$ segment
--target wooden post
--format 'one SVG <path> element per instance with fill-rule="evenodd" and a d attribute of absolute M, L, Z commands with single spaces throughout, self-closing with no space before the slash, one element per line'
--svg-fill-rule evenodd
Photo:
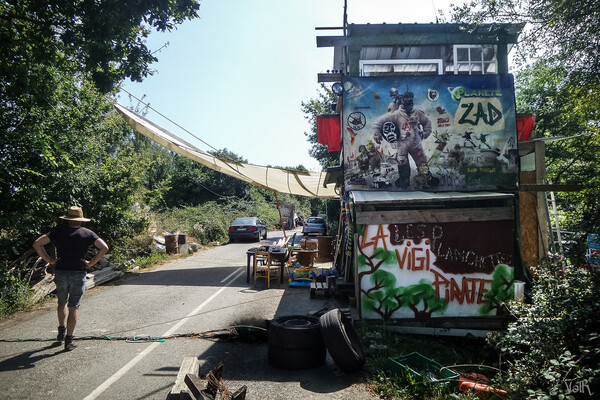
<path fill-rule="evenodd" d="M 282 217 L 279 203 L 277 193 L 278 192 L 274 191 L 277 207 L 279 214 L 280 218 L 280 222 L 282 227 L 284 238 L 284 240 L 287 240 L 285 228 Z"/>

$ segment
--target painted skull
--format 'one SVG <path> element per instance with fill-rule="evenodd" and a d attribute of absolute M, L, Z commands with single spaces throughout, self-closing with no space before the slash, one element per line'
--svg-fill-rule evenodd
<path fill-rule="evenodd" d="M 397 126 L 392 122 L 386 122 L 383 124 L 382 131 L 382 135 L 386 141 L 390 142 L 388 143 L 393 143 L 397 142 L 398 138 L 397 131 Z"/>

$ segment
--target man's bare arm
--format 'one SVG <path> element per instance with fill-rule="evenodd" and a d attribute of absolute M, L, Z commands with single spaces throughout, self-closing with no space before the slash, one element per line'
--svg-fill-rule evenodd
<path fill-rule="evenodd" d="M 56 263 L 56 259 L 49 256 L 44 247 L 47 244 L 51 242 L 50 238 L 44 234 L 37 239 L 33 244 L 33 247 L 37 254 L 47 263 L 51 265 Z"/>
<path fill-rule="evenodd" d="M 89 268 L 93 267 L 96 263 L 100 261 L 104 255 L 108 252 L 109 248 L 105 242 L 101 239 L 99 238 L 94 242 L 94 246 L 98 248 L 98 253 L 89 261 L 84 260 L 85 264 L 86 262 L 86 267 Z"/>

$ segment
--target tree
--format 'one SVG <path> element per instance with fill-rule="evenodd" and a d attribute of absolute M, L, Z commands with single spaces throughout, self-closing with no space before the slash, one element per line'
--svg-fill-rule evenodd
<path fill-rule="evenodd" d="M 3 98 L 17 98 L 23 95 L 33 96 L 42 101 L 46 90 L 51 90 L 51 85 L 44 81 L 55 69 L 68 70 L 91 77 L 98 88 L 104 92 L 112 91 L 113 86 L 126 77 L 138 82 L 150 73 L 149 65 L 157 60 L 145 43 L 151 28 L 161 31 L 170 30 L 187 19 L 196 18 L 200 3 L 196 0 L 99 2 L 82 0 L 22 0 L 0 3 L 0 51 L 3 55 L 0 65 L 0 80 L 3 84 L 2 91 Z"/>
<path fill-rule="evenodd" d="M 589 73 L 571 72 L 564 66 L 555 66 L 546 61 L 538 61 L 530 68 L 519 73 L 516 82 L 517 111 L 521 113 L 531 113 L 536 115 L 535 138 L 573 137 L 571 139 L 546 142 L 546 165 L 548 180 L 557 184 L 563 183 L 580 184 L 585 188 L 580 192 L 557 192 L 557 201 L 562 217 L 561 225 L 563 230 L 581 233 L 579 242 L 584 246 L 586 232 L 600 232 L 600 204 L 598 200 L 600 196 L 600 164 L 598 160 L 600 145 L 600 82 L 589 77 Z M 584 249 L 577 251 L 581 255 Z M 581 256 L 578 262 L 582 262 Z"/>
<path fill-rule="evenodd" d="M 130 210 L 139 193 L 141 173 L 129 147 L 132 140 L 131 132 L 114 112 L 110 98 L 103 94 L 112 90 L 115 84 L 127 77 L 133 80 L 140 80 L 150 73 L 149 65 L 156 60 L 144 42 L 151 29 L 168 30 L 185 20 L 196 16 L 198 5 L 197 0 L 176 0 L 167 2 L 152 0 L 141 3 L 133 1 L 105 2 L 55 0 L 51 1 L 24 0 L 0 3 L 0 105 L 0 218 L 0 259 L 7 259 L 22 250 L 30 247 L 29 240 L 55 223 L 55 217 L 68 205 L 76 203 L 86 206 L 86 212 L 104 227 L 97 229 L 107 239 L 128 233 L 140 226 L 131 219 Z"/>
<path fill-rule="evenodd" d="M 524 65 L 533 60 L 552 60 L 562 65 L 569 71 L 581 71 L 591 74 L 587 77 L 595 79 L 600 75 L 600 52 L 597 47 L 600 40 L 600 0 L 472 0 L 461 6 L 455 7 L 451 15 L 452 19 L 459 22 L 473 23 L 494 22 L 527 23 L 518 45 L 519 59 Z"/>
<path fill-rule="evenodd" d="M 329 166 L 339 165 L 339 152 L 328 152 L 328 146 L 317 143 L 317 116 L 328 114 L 334 113 L 330 104 L 338 102 L 338 97 L 328 88 L 322 83 L 318 92 L 318 98 L 311 99 L 306 102 L 302 102 L 302 111 L 309 122 L 311 127 L 311 133 L 305 133 L 307 140 L 311 145 L 309 155 L 317 160 L 324 169 Z"/>
<path fill-rule="evenodd" d="M 537 115 L 534 138 L 562 137 L 575 137 L 567 140 L 552 141 L 547 143 L 546 162 L 548 180 L 555 184 L 572 183 L 584 185 L 584 190 L 577 192 L 564 192 L 556 194 L 562 221 L 561 229 L 581 233 L 575 238 L 580 244 L 578 258 L 581 263 L 586 232 L 600 232 L 600 205 L 598 201 L 600 194 L 600 167 L 597 156 L 600 150 L 600 68 L 600 54 L 597 44 L 600 39 L 600 1 L 550 0 L 474 0 L 454 9 L 452 17 L 455 21 L 471 23 L 496 22 L 526 23 L 516 50 L 517 71 L 516 88 L 517 112 Z"/>

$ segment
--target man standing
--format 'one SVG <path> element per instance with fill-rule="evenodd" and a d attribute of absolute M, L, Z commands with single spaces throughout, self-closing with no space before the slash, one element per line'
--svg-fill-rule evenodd
<path fill-rule="evenodd" d="M 86 270 L 96 264 L 108 251 L 108 245 L 92 231 L 81 226 L 82 222 L 91 221 L 83 216 L 83 210 L 79 207 L 73 206 L 68 209 L 67 214 L 59 218 L 66 220 L 68 224 L 59 225 L 51 229 L 49 233 L 42 235 L 33 243 L 33 247 L 39 256 L 50 265 L 55 264 L 55 276 L 54 281 L 56 285 L 58 301 L 57 313 L 59 322 L 57 340 L 64 341 L 65 351 L 74 350 L 73 334 L 77 321 L 81 297 L 85 289 Z M 57 258 L 50 257 L 43 246 L 52 242 L 56 245 Z M 88 248 L 92 244 L 98 249 L 98 254 L 88 261 L 84 259 Z"/>

